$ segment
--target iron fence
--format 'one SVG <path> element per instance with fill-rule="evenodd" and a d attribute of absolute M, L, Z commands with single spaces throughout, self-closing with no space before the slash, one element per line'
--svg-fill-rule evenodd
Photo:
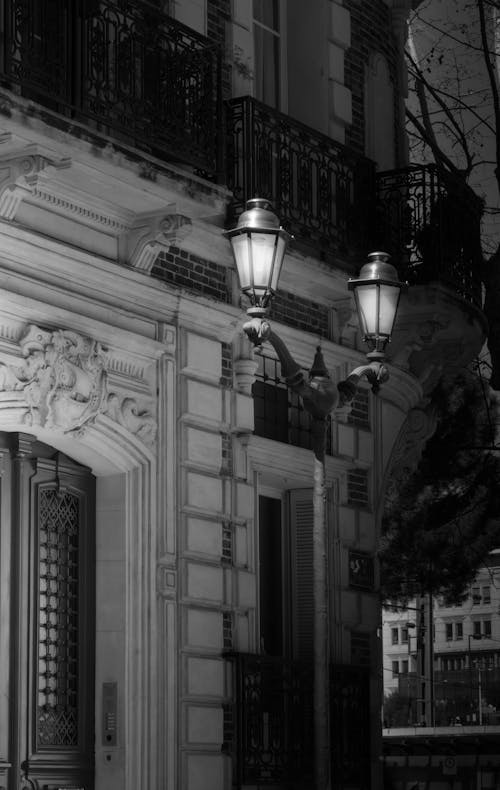
<path fill-rule="evenodd" d="M 247 654 L 233 654 L 235 676 L 236 722 L 234 763 L 236 786 L 253 785 L 283 785 L 299 788 L 309 786 L 305 781 L 311 783 L 313 770 L 312 713 L 312 666 L 275 657 Z"/>
<path fill-rule="evenodd" d="M 19 87 L 22 95 L 58 113 L 91 126 L 97 130 L 162 158 L 186 164 L 212 178 L 221 173 L 223 144 L 221 90 L 221 54 L 204 37 L 163 14 L 157 6 L 142 0 L 133 3 L 113 0 L 4 0 L 4 9 L 1 77 L 3 85 Z"/>
<path fill-rule="evenodd" d="M 227 177 L 229 187 L 233 192 L 232 219 L 242 211 L 247 200 L 257 195 L 270 200 L 283 223 L 299 243 L 313 245 L 327 259 L 334 254 L 344 256 L 348 259 L 365 249 L 368 235 L 370 213 L 366 210 L 375 192 L 374 182 L 375 170 L 373 163 L 324 135 L 246 95 L 229 101 L 227 113 L 228 124 Z"/>
<path fill-rule="evenodd" d="M 269 656 L 235 653 L 229 655 L 234 667 L 235 704 L 234 729 L 231 749 L 235 771 L 234 784 L 238 788 L 248 785 L 262 787 L 271 785 L 294 790 L 305 790 L 312 786 L 314 769 L 313 712 L 313 664 Z M 370 684 L 368 668 L 332 664 L 330 668 L 330 685 L 331 749 L 333 785 L 340 790 L 348 790 L 354 787 L 364 790 L 369 790 L 371 784 L 370 775 L 371 756 L 370 741 Z"/>
<path fill-rule="evenodd" d="M 373 244 L 389 252 L 401 272 L 409 278 L 410 283 L 419 284 L 437 281 L 448 286 L 468 302 L 481 306 L 481 263 L 480 228 L 481 210 L 479 200 L 459 184 L 454 184 L 437 170 L 436 165 L 421 165 L 377 174 L 377 197 Z"/>

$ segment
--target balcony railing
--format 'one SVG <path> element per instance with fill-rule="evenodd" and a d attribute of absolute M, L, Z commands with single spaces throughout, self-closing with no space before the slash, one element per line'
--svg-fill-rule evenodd
<path fill-rule="evenodd" d="M 348 258 L 365 251 L 368 231 L 370 197 L 375 195 L 374 164 L 342 145 L 287 116 L 249 97 L 232 99 L 228 104 L 228 149 L 227 154 L 228 184 L 234 195 L 232 210 L 234 215 L 241 213 L 246 201 L 255 196 L 271 199 L 279 218 L 300 244 L 311 245 L 327 259 L 334 254 Z"/>
<path fill-rule="evenodd" d="M 221 171 L 222 135 L 220 52 L 203 37 L 166 16 L 152 3 L 137 0 L 133 3 L 115 0 L 4 0 L 3 38 L 0 80 L 3 85 L 12 88 L 17 85 L 22 95 L 58 113 L 92 127 L 98 131 L 161 158 L 186 164 L 213 178 Z"/>
<path fill-rule="evenodd" d="M 305 790 L 312 786 L 314 745 L 313 738 L 312 676 L 313 668 L 309 664 L 274 657 L 249 654 L 230 654 L 234 667 L 235 703 L 234 730 L 229 748 L 232 754 L 234 769 L 234 785 L 238 788 L 248 785 L 262 787 L 269 785 Z M 370 790 L 370 735 L 369 672 L 365 668 L 349 666 L 331 666 L 330 697 L 332 772 L 337 790 L 347 790 L 354 787 Z"/>
<path fill-rule="evenodd" d="M 399 269 L 415 284 L 421 284 L 436 280 L 449 287 L 469 302 L 481 307 L 481 285 L 480 272 L 481 266 L 480 225 L 481 215 L 479 201 L 472 193 L 465 193 L 439 173 L 435 165 L 411 166 L 403 169 L 381 173 L 377 177 L 377 200 L 373 243 L 391 254 Z"/>

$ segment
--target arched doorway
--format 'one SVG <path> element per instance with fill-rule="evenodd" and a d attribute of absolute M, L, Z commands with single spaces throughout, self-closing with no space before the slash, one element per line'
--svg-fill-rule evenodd
<path fill-rule="evenodd" d="M 57 450 L 24 433 L 0 433 L 1 476 L 0 481 L 0 583 L 1 597 L 0 636 L 0 749 L 7 755 L 9 767 L 0 781 L 9 790 L 25 787 L 52 790 L 63 787 L 92 789 L 94 785 L 94 665 L 95 657 L 95 480 L 89 469 L 73 461 Z"/>

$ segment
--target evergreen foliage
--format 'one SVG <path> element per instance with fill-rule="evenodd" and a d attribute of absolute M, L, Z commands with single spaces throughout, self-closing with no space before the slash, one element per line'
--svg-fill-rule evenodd
<path fill-rule="evenodd" d="M 437 429 L 426 445 L 417 469 L 403 483 L 390 487 L 386 498 L 380 552 L 383 600 L 405 602 L 410 598 L 427 593 L 441 595 L 449 602 L 459 602 L 490 551 L 500 546 L 500 452 L 494 449 L 494 428 L 491 421 L 489 404 L 480 378 L 469 371 L 441 382 L 432 395 L 432 406 L 437 412 Z"/>

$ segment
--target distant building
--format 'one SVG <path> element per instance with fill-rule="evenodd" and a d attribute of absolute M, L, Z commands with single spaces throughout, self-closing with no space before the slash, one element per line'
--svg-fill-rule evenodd
<path fill-rule="evenodd" d="M 425 603 L 413 600 L 406 609 L 385 608 L 383 612 L 384 686 L 385 697 L 395 690 L 408 697 L 408 724 L 419 724 L 417 701 L 422 697 L 422 683 L 432 683 L 432 697 L 434 705 L 434 722 L 444 724 L 457 717 L 464 723 L 496 722 L 500 715 L 500 553 L 491 553 L 488 565 L 480 569 L 463 603 L 448 607 L 440 597 L 433 601 L 432 676 L 420 677 L 421 657 L 426 645 Z"/>

